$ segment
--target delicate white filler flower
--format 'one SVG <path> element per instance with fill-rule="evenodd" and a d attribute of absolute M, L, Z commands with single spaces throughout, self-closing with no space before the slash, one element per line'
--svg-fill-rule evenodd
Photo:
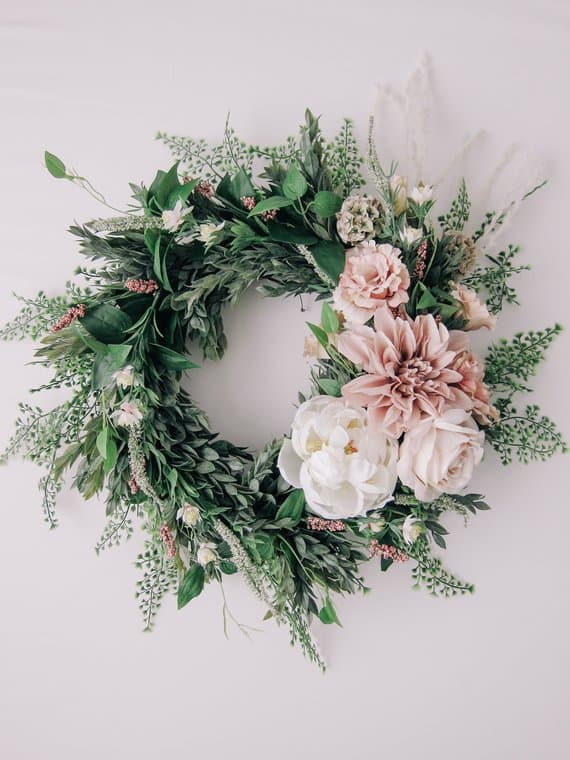
<path fill-rule="evenodd" d="M 172 209 L 164 210 L 162 214 L 163 228 L 170 232 L 176 231 L 182 224 L 185 216 L 192 212 L 193 207 L 185 207 L 181 199 L 180 198 Z"/>
<path fill-rule="evenodd" d="M 115 423 L 116 424 L 123 427 L 131 427 L 136 425 L 143 420 L 143 413 L 135 402 L 124 401 L 116 411 L 112 413 L 112 418 Z"/>
<path fill-rule="evenodd" d="M 409 195 L 409 198 L 415 202 L 418 206 L 422 205 L 432 199 L 433 193 L 433 186 L 429 185 L 424 185 L 423 183 L 419 183 L 419 185 L 412 190 Z"/>
<path fill-rule="evenodd" d="M 418 240 L 423 236 L 423 230 L 420 228 L 415 228 L 405 224 L 403 228 L 400 232 L 400 237 L 403 243 L 405 243 L 408 247 Z"/>
<path fill-rule="evenodd" d="M 177 512 L 177 519 L 181 519 L 183 523 L 189 527 L 196 525 L 200 521 L 201 517 L 199 508 L 195 505 L 187 504 L 179 509 Z"/>
<path fill-rule="evenodd" d="M 198 239 L 202 242 L 207 245 L 211 245 L 215 241 L 217 233 L 223 229 L 225 222 L 222 221 L 220 224 L 216 225 L 213 223 L 204 223 L 199 225 L 198 232 Z"/>
<path fill-rule="evenodd" d="M 326 519 L 341 519 L 365 514 L 375 508 L 381 508 L 392 496 L 396 481 L 398 446 L 396 441 L 376 431 L 372 433 L 368 428 L 367 412 L 362 407 L 351 407 L 344 400 L 323 395 L 311 399 L 300 406 L 293 421 L 291 439 L 284 439 L 277 464 L 284 479 L 293 486 L 304 490 L 307 504 L 311 511 Z"/>
<path fill-rule="evenodd" d="M 405 519 L 402 528 L 402 533 L 404 541 L 409 545 L 414 543 L 420 535 L 422 531 L 422 527 L 419 520 L 411 515 L 408 515 Z"/>
<path fill-rule="evenodd" d="M 116 385 L 124 389 L 131 387 L 134 383 L 134 369 L 132 365 L 127 365 L 122 368 L 114 373 L 113 373 L 112 377 Z"/>
<path fill-rule="evenodd" d="M 197 551 L 197 561 L 200 565 L 205 566 L 210 563 L 216 561 L 217 557 L 216 549 L 216 545 L 213 543 L 202 543 L 199 547 Z"/>

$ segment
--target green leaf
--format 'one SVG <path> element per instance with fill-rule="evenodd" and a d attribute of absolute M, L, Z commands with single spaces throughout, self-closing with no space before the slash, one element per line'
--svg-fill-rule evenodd
<path fill-rule="evenodd" d="M 334 397 L 341 397 L 341 387 L 338 381 L 328 378 L 317 378 L 317 383 L 319 387 L 323 392 L 326 395 Z"/>
<path fill-rule="evenodd" d="M 219 564 L 221 571 L 225 574 L 229 575 L 234 574 L 238 572 L 236 565 L 232 562 L 228 560 L 222 560 Z"/>
<path fill-rule="evenodd" d="M 118 450 L 116 442 L 114 438 L 110 436 L 107 441 L 106 454 L 104 460 L 103 470 L 107 474 L 113 470 L 117 461 L 118 455 Z"/>
<path fill-rule="evenodd" d="M 302 227 L 295 227 L 283 224 L 270 220 L 267 225 L 270 239 L 277 242 L 291 243 L 298 245 L 311 245 L 317 243 L 317 238 Z"/>
<path fill-rule="evenodd" d="M 114 343 L 118 344 L 122 342 L 125 333 L 132 324 L 131 320 L 128 315 L 119 308 L 108 304 L 101 304 L 88 310 L 85 316 L 80 321 L 84 328 L 94 337 L 98 340 L 106 344 Z"/>
<path fill-rule="evenodd" d="M 321 191 L 316 194 L 313 202 L 311 206 L 312 211 L 319 216 L 326 218 L 330 217 L 339 211 L 342 205 L 342 197 L 331 191 Z"/>
<path fill-rule="evenodd" d="M 176 162 L 168 172 L 158 171 L 149 189 L 149 202 L 153 198 L 161 210 L 168 208 L 168 200 L 171 194 L 181 186 L 178 177 L 178 162 Z"/>
<path fill-rule="evenodd" d="M 66 168 L 63 162 L 55 155 L 45 150 L 44 155 L 44 160 L 46 168 L 53 177 L 58 178 L 67 178 Z"/>
<path fill-rule="evenodd" d="M 277 209 L 292 205 L 294 201 L 285 197 L 276 195 L 259 201 L 248 215 L 250 217 L 257 216 L 266 211 Z"/>
<path fill-rule="evenodd" d="M 155 344 L 151 344 L 152 352 L 155 359 L 167 369 L 178 372 L 199 367 L 200 366 L 191 361 L 185 356 L 169 348 Z"/>
<path fill-rule="evenodd" d="M 329 344 L 327 333 L 320 327 L 311 323 L 306 323 L 319 342 L 324 348 L 327 348 Z"/>
<path fill-rule="evenodd" d="M 332 281 L 336 285 L 341 274 L 344 270 L 345 262 L 345 250 L 341 243 L 336 241 L 322 241 L 309 249 L 319 267 Z"/>
<path fill-rule="evenodd" d="M 422 295 L 416 306 L 417 309 L 427 309 L 438 305 L 438 302 L 431 292 L 423 283 L 419 282 L 419 285 L 422 291 Z"/>
<path fill-rule="evenodd" d="M 92 382 L 92 386 L 94 390 L 106 387 L 112 382 L 112 375 L 123 367 L 132 347 L 132 346 L 111 344 L 106 347 L 105 353 L 99 353 L 96 357 L 93 365 Z"/>
<path fill-rule="evenodd" d="M 321 323 L 324 330 L 329 334 L 338 332 L 340 328 L 340 323 L 336 313 L 326 301 L 322 304 Z"/>
<path fill-rule="evenodd" d="M 334 607 L 330 598 L 327 598 L 324 605 L 319 612 L 319 618 L 322 623 L 327 624 L 336 624 L 342 627 L 337 615 L 336 611 Z"/>
<path fill-rule="evenodd" d="M 199 179 L 195 179 L 187 183 L 182 184 L 171 192 L 168 198 L 167 204 L 167 208 L 172 209 L 180 199 L 184 204 L 199 183 Z"/>
<path fill-rule="evenodd" d="M 285 518 L 289 518 L 292 522 L 293 526 L 299 523 L 304 512 L 305 506 L 305 501 L 304 492 L 300 489 L 294 489 L 288 496 L 278 509 L 275 520 L 279 520 Z"/>
<path fill-rule="evenodd" d="M 295 201 L 300 198 L 307 192 L 308 184 L 296 164 L 291 164 L 287 171 L 282 184 L 283 193 L 285 197 Z"/>
<path fill-rule="evenodd" d="M 96 440 L 96 446 L 100 455 L 104 460 L 106 457 L 107 447 L 107 443 L 109 436 L 109 428 L 104 426 L 99 433 Z"/>
<path fill-rule="evenodd" d="M 194 598 L 200 595 L 204 587 L 205 577 L 204 569 L 200 564 L 196 563 L 187 571 L 179 585 L 177 596 L 178 609 L 182 608 Z"/>

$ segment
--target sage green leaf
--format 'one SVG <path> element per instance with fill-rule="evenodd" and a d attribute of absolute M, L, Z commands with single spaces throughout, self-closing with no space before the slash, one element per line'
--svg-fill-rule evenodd
<path fill-rule="evenodd" d="M 96 440 L 96 446 L 99 453 L 102 458 L 105 459 L 107 450 L 107 443 L 109 435 L 109 431 L 108 427 L 103 427 L 99 433 Z"/>
<path fill-rule="evenodd" d="M 307 182 L 297 166 L 295 164 L 291 164 L 288 169 L 282 184 L 283 193 L 285 197 L 292 200 L 296 200 L 302 197 L 307 192 L 308 186 Z"/>
<path fill-rule="evenodd" d="M 319 612 L 319 618 L 322 623 L 327 624 L 336 624 L 342 627 L 337 615 L 336 611 L 334 607 L 330 598 L 327 598 L 324 605 Z"/>
<path fill-rule="evenodd" d="M 289 518 L 292 522 L 293 526 L 299 523 L 304 512 L 305 506 L 305 499 L 303 489 L 294 489 L 287 497 L 278 509 L 275 520 L 279 520 L 285 518 Z"/>
<path fill-rule="evenodd" d="M 321 323 L 324 330 L 329 334 L 334 333 L 338 333 L 340 326 L 338 317 L 336 313 L 326 301 L 322 304 Z"/>
<path fill-rule="evenodd" d="M 311 253 L 319 267 L 332 281 L 336 285 L 342 272 L 344 271 L 345 261 L 345 253 L 344 248 L 340 242 L 334 241 L 322 241 L 310 248 Z"/>
<path fill-rule="evenodd" d="M 266 211 L 273 210 L 289 206 L 293 204 L 293 200 L 285 197 L 276 195 L 259 201 L 248 215 L 250 217 L 257 216 Z"/>
<path fill-rule="evenodd" d="M 311 205 L 311 210 L 320 217 L 327 218 L 332 216 L 340 210 L 343 201 L 341 197 L 332 191 L 321 191 L 316 194 L 313 202 Z"/>
<path fill-rule="evenodd" d="M 438 305 L 438 302 L 431 292 L 423 283 L 419 282 L 419 285 L 422 291 L 421 297 L 416 306 L 416 308 L 421 309 L 425 309 L 433 307 Z"/>
<path fill-rule="evenodd" d="M 200 564 L 196 563 L 187 571 L 180 583 L 177 594 L 177 601 L 178 609 L 182 608 L 194 598 L 200 595 L 204 587 L 205 577 L 204 569 Z"/>
<path fill-rule="evenodd" d="M 338 381 L 328 378 L 317 378 L 317 383 L 319 387 L 323 392 L 326 395 L 334 397 L 341 397 L 341 387 Z"/>
<path fill-rule="evenodd" d="M 324 348 L 327 348 L 329 344 L 327 333 L 320 327 L 311 323 L 306 323 L 319 342 Z"/>
<path fill-rule="evenodd" d="M 53 177 L 58 178 L 67 178 L 66 168 L 63 162 L 55 155 L 45 150 L 44 155 L 44 160 L 46 168 Z"/>

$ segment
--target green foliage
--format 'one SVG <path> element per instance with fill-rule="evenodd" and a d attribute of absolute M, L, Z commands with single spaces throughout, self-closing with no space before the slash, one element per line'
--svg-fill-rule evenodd
<path fill-rule="evenodd" d="M 142 577 L 137 583 L 136 597 L 142 614 L 144 631 L 149 631 L 153 629 L 156 617 L 165 595 L 174 590 L 178 575 L 173 562 L 165 558 L 162 548 L 154 541 L 146 541 L 143 552 L 137 558 L 135 566 L 142 571 Z"/>
<path fill-rule="evenodd" d="M 364 161 L 354 136 L 353 122 L 349 119 L 344 119 L 340 131 L 331 142 L 327 143 L 325 149 L 325 159 L 330 172 L 332 185 L 340 190 L 345 197 L 366 183 L 360 171 Z"/>
<path fill-rule="evenodd" d="M 486 440 L 499 455 L 501 462 L 505 465 L 510 464 L 514 455 L 522 463 L 549 459 L 557 452 L 566 453 L 568 449 L 566 442 L 553 421 L 549 417 L 541 415 L 538 405 L 528 405 L 520 414 L 508 398 L 502 398 L 495 403 L 500 412 L 500 419 L 486 430 Z"/>
<path fill-rule="evenodd" d="M 94 549 L 98 555 L 103 550 L 117 546 L 123 541 L 130 539 L 133 533 L 133 525 L 131 517 L 133 510 L 133 504 L 125 500 L 122 504 L 119 504 L 109 517 L 102 533 Z"/>
<path fill-rule="evenodd" d="M 514 265 L 513 261 L 521 249 L 517 246 L 509 245 L 507 249 L 499 252 L 496 256 L 488 255 L 487 258 L 491 265 L 477 268 L 473 273 L 464 279 L 464 284 L 480 293 L 483 291 L 487 307 L 491 313 L 496 314 L 502 310 L 505 304 L 519 304 L 515 289 L 510 284 L 510 278 L 514 275 L 531 268 L 527 265 Z"/>
<path fill-rule="evenodd" d="M 462 179 L 456 197 L 452 203 L 450 210 L 444 215 L 439 216 L 438 220 L 444 232 L 455 231 L 462 231 L 470 216 L 471 202 L 467 190 L 466 184 L 464 179 Z"/>
<path fill-rule="evenodd" d="M 542 330 L 516 334 L 512 340 L 501 339 L 490 346 L 485 362 L 486 367 L 485 381 L 497 394 L 506 394 L 509 398 L 516 392 L 530 390 L 526 384 L 529 379 L 536 374 L 537 368 L 544 359 L 546 350 L 555 338 L 562 330 L 562 326 L 557 324 L 552 327 Z"/>
<path fill-rule="evenodd" d="M 199 564 L 195 562 L 185 574 L 179 584 L 177 593 L 178 609 L 180 609 L 187 605 L 191 600 L 200 595 L 204 587 L 205 577 L 205 572 L 203 567 Z"/>
<path fill-rule="evenodd" d="M 441 560 L 432 554 L 428 543 L 425 538 L 420 537 L 412 546 L 406 546 L 404 551 L 418 563 L 412 571 L 412 575 L 414 582 L 414 588 L 418 589 L 424 586 L 431 595 L 446 597 L 474 593 L 474 585 L 463 581 L 445 569 Z"/>

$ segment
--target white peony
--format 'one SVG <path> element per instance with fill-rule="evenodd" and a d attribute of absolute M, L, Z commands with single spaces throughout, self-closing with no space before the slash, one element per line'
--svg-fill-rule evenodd
<path fill-rule="evenodd" d="M 410 191 L 409 198 L 416 203 L 419 207 L 432 199 L 433 193 L 433 187 L 430 185 L 425 185 L 421 182 L 416 188 L 415 186 L 411 192 Z"/>
<path fill-rule="evenodd" d="M 130 427 L 138 425 L 143 420 L 143 414 L 137 404 L 129 401 L 125 401 L 120 405 L 119 409 L 112 413 L 112 420 L 119 426 L 126 427 Z"/>
<path fill-rule="evenodd" d="M 205 566 L 210 563 L 216 561 L 217 557 L 217 554 L 215 550 L 216 545 L 212 543 L 204 543 L 199 546 L 197 553 L 197 561 L 200 565 Z"/>
<path fill-rule="evenodd" d="M 134 369 L 132 365 L 127 365 L 113 374 L 112 377 L 116 385 L 124 389 L 131 387 L 134 383 Z"/>
<path fill-rule="evenodd" d="M 403 484 L 413 489 L 416 497 L 422 501 L 432 501 L 443 493 L 458 493 L 467 485 L 473 474 L 474 469 L 481 461 L 483 454 L 484 434 L 479 428 L 469 413 L 461 409 L 451 409 L 446 411 L 439 417 L 429 417 L 419 423 L 404 435 L 404 439 L 400 447 L 400 456 L 397 469 L 399 477 Z"/>
<path fill-rule="evenodd" d="M 172 209 L 164 210 L 162 214 L 163 227 L 166 231 L 173 232 L 177 230 L 181 225 L 186 215 L 192 212 L 193 208 L 191 207 L 185 207 L 181 199 L 180 198 Z"/>
<path fill-rule="evenodd" d="M 294 487 L 303 489 L 307 503 L 312 512 L 326 519 L 342 519 L 365 514 L 372 509 L 382 507 L 391 498 L 397 479 L 396 471 L 399 446 L 396 441 L 378 432 L 373 433 L 368 429 L 367 413 L 363 408 L 350 406 L 342 399 L 325 396 L 318 396 L 300 405 L 293 422 L 291 439 L 285 439 L 278 460 L 278 465 L 283 478 Z"/>

